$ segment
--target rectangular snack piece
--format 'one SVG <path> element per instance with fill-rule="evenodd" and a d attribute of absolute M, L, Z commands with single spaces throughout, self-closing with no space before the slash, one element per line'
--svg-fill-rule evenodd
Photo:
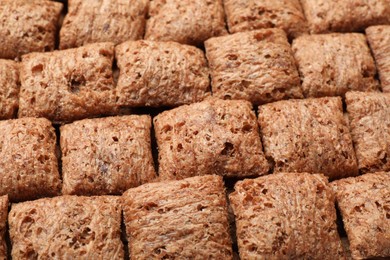
<path fill-rule="evenodd" d="M 120 237 L 121 231 L 121 209 L 118 197 L 103 196 L 97 197 L 59 196 L 61 197 L 48 198 L 16 204 L 13 204 L 9 215 L 10 236 L 12 244 L 12 259 L 124 259 L 124 254 L 123 245 Z"/>
<path fill-rule="evenodd" d="M 371 91 L 378 90 L 379 84 L 375 78 L 376 70 L 374 60 L 371 54 L 364 35 L 363 34 L 351 33 L 344 34 L 332 33 L 334 34 L 314 35 L 302 36 L 293 41 L 292 47 L 301 77 L 303 92 L 306 97 L 315 97 L 344 95 L 348 90 L 365 91 Z"/>
<path fill-rule="evenodd" d="M 129 243 L 130 259 L 232 259 L 232 244 L 229 234 L 229 228 L 226 197 L 224 183 L 221 176 L 199 176 L 177 181 L 163 182 L 146 184 L 136 188 L 128 190 L 122 197 L 125 224 L 127 236 Z"/>
<path fill-rule="evenodd" d="M 238 33 L 231 35 L 212 38 L 205 42 L 206 52 L 211 72 L 213 95 L 220 98 L 229 99 L 242 99 L 247 100 L 257 105 L 288 98 L 303 98 L 298 71 L 296 67 L 293 55 L 285 33 L 280 29 L 265 29 L 253 31 Z"/>
<path fill-rule="evenodd" d="M 64 49 L 82 46 L 88 43 L 105 42 L 109 41 L 118 44 L 125 41 L 142 39 L 145 27 L 148 4 L 148 0 L 69 0 L 68 7 L 68 12 L 64 20 L 60 33 L 60 49 Z"/>
<path fill-rule="evenodd" d="M 55 39 L 59 24 L 60 15 L 64 4 L 58 2 L 42 0 L 0 0 L 0 58 L 12 59 L 17 58 L 24 54 L 31 52 L 39 52 L 50 51 L 55 48 Z"/>
<path fill-rule="evenodd" d="M 358 177 L 343 179 L 332 183 L 336 196 L 338 205 L 343 219 L 344 225 L 350 244 L 350 248 L 353 259 L 368 259 L 380 257 L 388 259 L 390 256 L 390 172 L 379 172 L 377 173 L 369 173 Z"/>
<path fill-rule="evenodd" d="M 362 31 L 367 27 L 373 25 L 390 23 L 390 2 L 387 0 L 341 0 L 301 0 L 302 6 L 309 25 L 310 32 L 314 34 L 330 32 L 345 32 Z"/>
<path fill-rule="evenodd" d="M 13 61 L 0 59 L 0 120 L 13 118 L 16 114 L 18 106 L 18 97 L 20 85 L 19 76 L 19 67 L 17 63 Z"/>
<path fill-rule="evenodd" d="M 43 118 L 25 118 L 21 119 L 0 121 L 0 195 L 8 194 L 10 201 L 32 200 L 40 197 L 58 195 L 60 186 L 60 178 L 58 170 L 58 164 L 56 156 L 56 138 L 55 131 L 51 124 L 51 122 Z"/>
<path fill-rule="evenodd" d="M 20 73 L 21 85 L 19 111 L 19 117 L 33 116 L 34 117 L 45 117 L 56 122 L 66 122 L 89 117 L 105 114 L 111 114 L 116 110 L 115 89 L 112 74 L 112 66 L 114 55 L 114 45 L 111 43 L 97 43 L 78 48 L 48 53 L 34 53 L 23 56 Z"/>
<path fill-rule="evenodd" d="M 179 179 L 199 175 L 215 174 L 230 177 L 258 176 L 268 172 L 268 163 L 264 156 L 255 114 L 249 102 L 241 100 L 222 100 L 214 98 L 209 98 L 202 102 L 183 106 L 162 113 L 154 118 L 155 133 L 159 150 L 159 174 L 162 179 Z"/>
<path fill-rule="evenodd" d="M 198 45 L 202 45 L 205 40 L 212 37 L 227 34 L 224 17 L 224 12 L 222 0 L 199 0 L 195 1 L 191 0 L 156 0 L 150 2 L 149 13 L 149 18 L 146 24 L 145 39 L 157 41 L 173 41 L 185 44 Z"/>
<path fill-rule="evenodd" d="M 133 41 L 129 41 L 116 47 L 116 56 L 117 62 L 120 72 L 117 87 L 118 105 L 127 106 L 176 106 L 200 101 L 210 95 L 209 84 L 209 71 L 207 65 L 207 61 L 202 51 L 196 47 L 184 45 L 174 42 Z"/>
<path fill-rule="evenodd" d="M 156 177 L 151 149 L 151 138 L 150 134 L 151 124 L 151 119 L 149 115 L 132 115 L 126 116 L 91 119 L 86 119 L 69 124 L 61 127 L 61 140 L 62 162 L 63 185 L 62 190 L 63 194 L 90 195 L 121 194 L 128 189 L 142 184 L 152 180 Z"/>
<path fill-rule="evenodd" d="M 7 247 L 6 242 L 5 235 L 7 228 L 8 208 L 9 200 L 8 202 L 8 197 L 9 196 L 5 195 L 0 197 L 0 259 L 7 259 Z"/>
<path fill-rule="evenodd" d="M 229 197 L 236 219 L 236 226 L 239 252 L 242 259 L 343 259 L 343 253 L 341 241 L 337 231 L 336 218 L 335 199 L 326 177 L 320 174 L 298 173 L 278 173 L 254 179 L 247 179 L 236 183 L 234 192 Z"/>
<path fill-rule="evenodd" d="M 351 132 L 360 171 L 364 173 L 368 172 L 385 171 L 390 171 L 390 112 L 390 93 L 375 93 L 349 92 L 346 95 L 346 101 L 348 114 L 350 121 Z"/>
<path fill-rule="evenodd" d="M 280 28 L 285 30 L 290 39 L 297 37 L 308 32 L 308 26 L 299 0 L 224 0 L 224 4 L 228 26 L 231 33 L 267 28 Z"/>
<path fill-rule="evenodd" d="M 373 26 L 366 29 L 366 36 L 374 56 L 376 63 L 383 92 L 390 92 L 390 25 L 383 25 L 381 26 Z"/>
<path fill-rule="evenodd" d="M 264 146 L 265 154 L 273 163 L 275 172 L 299 172 L 322 173 L 333 179 L 341 178 L 349 176 L 354 176 L 358 174 L 357 164 L 351 137 L 347 123 L 343 115 L 342 102 L 340 97 L 281 101 L 264 105 L 259 107 L 259 122 Z"/>

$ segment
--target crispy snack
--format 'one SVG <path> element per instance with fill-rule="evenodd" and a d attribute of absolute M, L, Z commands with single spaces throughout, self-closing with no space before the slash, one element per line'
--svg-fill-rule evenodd
<path fill-rule="evenodd" d="M 5 234 L 7 229 L 8 207 L 9 201 L 8 202 L 8 197 L 9 196 L 5 195 L 0 197 L 0 259 L 7 259 L 7 247 L 5 238 Z"/>
<path fill-rule="evenodd" d="M 1 120 L 5 119 L 9 119 L 13 118 L 16 114 L 18 106 L 18 98 L 20 85 L 19 78 L 19 67 L 17 63 L 13 61 L 0 59 L 0 118 Z"/>

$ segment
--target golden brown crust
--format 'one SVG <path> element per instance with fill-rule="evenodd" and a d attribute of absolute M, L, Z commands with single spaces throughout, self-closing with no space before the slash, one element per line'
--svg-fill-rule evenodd
<path fill-rule="evenodd" d="M 10 119 L 14 117 L 16 113 L 18 106 L 18 98 L 20 85 L 19 76 L 19 67 L 17 63 L 13 61 L 0 59 L 0 119 Z"/>
<path fill-rule="evenodd" d="M 8 207 L 9 203 L 7 194 L 5 195 L 0 197 L 0 259 L 7 259 L 7 247 L 6 243 L 5 234 L 7 230 L 7 229 Z"/>

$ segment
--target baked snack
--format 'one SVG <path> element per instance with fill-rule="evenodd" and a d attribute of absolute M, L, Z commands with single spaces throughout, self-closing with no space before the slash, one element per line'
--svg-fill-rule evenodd
<path fill-rule="evenodd" d="M 146 22 L 146 17 L 149 1 L 145 0 L 69 0 L 68 7 L 68 12 L 64 20 L 60 33 L 60 49 L 64 49 L 82 46 L 89 43 L 104 42 L 112 42 L 116 44 L 130 40 L 135 40 L 142 39 Z"/>
<path fill-rule="evenodd" d="M 390 2 L 387 0 L 341 0 L 301 0 L 302 5 L 311 33 L 340 32 L 362 31 L 367 27 L 373 25 L 390 23 Z"/>
<path fill-rule="evenodd" d="M 204 259 L 232 259 L 232 245 L 229 233 L 229 226 L 227 214 L 227 205 L 224 184 L 221 176 L 199 176 L 177 181 L 149 183 L 127 191 L 122 197 L 124 219 L 129 246 L 130 259 L 187 259 L 191 258 Z"/>
<path fill-rule="evenodd" d="M 350 121 L 351 132 L 358 162 L 359 170 L 363 172 L 390 171 L 390 112 L 390 93 L 375 93 L 349 92 L 346 95 L 346 101 L 348 114 Z"/>
<path fill-rule="evenodd" d="M 344 179 L 331 183 L 335 191 L 338 205 L 350 243 L 350 248 L 353 259 L 369 259 L 377 257 L 390 258 L 390 172 L 379 172 L 377 173 L 370 173 L 354 178 Z"/>
<path fill-rule="evenodd" d="M 297 37 L 308 32 L 308 28 L 305 16 L 304 15 L 299 0 L 225 0 L 224 4 L 228 26 L 231 33 L 267 28 L 280 28 L 285 30 L 290 39 Z"/>
<path fill-rule="evenodd" d="M 373 26 L 366 29 L 366 36 L 370 46 L 375 58 L 376 64 L 380 79 L 381 85 L 383 92 L 390 92 L 390 25 L 384 25 L 380 26 Z"/>
<path fill-rule="evenodd" d="M 183 106 L 161 113 L 154 118 L 155 133 L 159 151 L 159 176 L 163 179 L 179 179 L 199 175 L 215 174 L 230 177 L 238 177 L 257 176 L 267 173 L 269 168 L 263 153 L 255 114 L 249 102 L 240 100 L 220 100 L 213 97 L 201 102 Z"/>
<path fill-rule="evenodd" d="M 376 72 L 375 64 L 364 35 L 355 33 L 349 33 L 345 34 L 333 33 L 334 34 L 314 35 L 302 36 L 293 41 L 292 47 L 301 77 L 303 92 L 306 97 L 314 97 L 344 95 L 348 90 L 367 91 L 373 91 L 378 89 L 379 85 L 375 78 Z"/>
<path fill-rule="evenodd" d="M 266 157 L 273 162 L 274 172 L 299 172 L 322 173 L 334 180 L 335 179 L 357 175 L 358 171 L 356 159 L 348 126 L 343 116 L 342 101 L 340 97 L 327 97 L 325 98 L 281 101 L 264 105 L 259 107 L 259 123 Z"/>
<path fill-rule="evenodd" d="M 60 181 L 60 177 L 58 171 L 58 165 L 56 155 L 56 138 L 55 131 L 50 121 L 42 118 L 24 118 L 22 119 L 0 121 L 0 195 L 8 194 L 10 201 L 18 201 L 35 199 L 40 197 L 57 195 L 59 191 Z"/>
<path fill-rule="evenodd" d="M 19 105 L 19 117 L 45 117 L 56 122 L 66 122 L 102 114 L 109 114 L 114 112 L 116 108 L 113 77 L 112 76 L 112 66 L 114 55 L 114 45 L 111 43 L 97 43 L 78 48 L 48 53 L 34 53 L 25 55 L 21 64 L 20 76 L 21 86 Z"/>
<path fill-rule="evenodd" d="M 17 63 L 13 61 L 9 60 L 0 59 L 0 120 L 13 118 L 16 114 L 18 106 L 18 99 L 20 83 L 19 80 L 19 68 Z"/>
<path fill-rule="evenodd" d="M 120 70 L 117 87 L 118 104 L 124 106 L 176 106 L 200 101 L 210 95 L 209 90 L 209 72 L 206 59 L 203 52 L 196 47 L 184 45 L 174 42 L 132 41 L 128 41 L 116 47 L 116 56 L 117 64 Z"/>
<path fill-rule="evenodd" d="M 280 29 L 264 29 L 254 31 L 238 33 L 231 35 L 212 38 L 205 42 L 206 52 L 210 68 L 212 80 L 212 87 L 213 95 L 219 98 L 228 99 L 242 99 L 247 100 L 257 105 L 288 98 L 303 98 L 302 91 L 300 85 L 300 80 L 293 55 L 285 33 Z"/>
<path fill-rule="evenodd" d="M 12 205 L 9 215 L 10 236 L 12 244 L 12 259 L 19 259 L 124 259 L 124 254 L 123 245 L 120 237 L 121 231 L 121 209 L 118 197 L 102 196 L 96 197 L 61 196 L 53 198 L 47 198 Z"/>
<path fill-rule="evenodd" d="M 128 189 L 142 184 L 152 180 L 156 177 L 151 149 L 151 139 L 150 135 L 151 123 L 151 119 L 149 115 L 132 115 L 128 116 L 112 117 L 93 119 L 85 119 L 60 127 L 61 135 L 62 165 L 63 185 L 62 190 L 63 194 L 90 195 L 121 194 Z"/>
<path fill-rule="evenodd" d="M 60 15 L 63 7 L 62 3 L 44 0 L 0 0 L 0 58 L 4 58 L 11 59 L 18 58 L 25 53 L 51 51 L 55 48 L 55 39 L 59 24 Z"/>
<path fill-rule="evenodd" d="M 5 234 L 7 230 L 8 207 L 9 202 L 7 197 L 9 196 L 5 195 L 0 197 L 0 259 L 7 259 L 7 246 L 5 238 Z"/>
<path fill-rule="evenodd" d="M 173 41 L 185 44 L 198 45 L 202 45 L 205 40 L 212 37 L 227 34 L 225 26 L 223 5 L 221 0 L 199 0 L 195 1 L 191 0 L 155 0 L 150 2 L 149 13 L 150 17 L 146 23 L 145 36 L 145 40 L 166 41 Z"/>
<path fill-rule="evenodd" d="M 326 177 L 320 174 L 298 173 L 278 173 L 254 179 L 247 179 L 236 183 L 234 192 L 229 196 L 236 218 L 236 224 L 238 247 L 241 259 L 343 259 L 343 253 L 341 241 L 337 231 L 336 218 L 335 199 Z"/>

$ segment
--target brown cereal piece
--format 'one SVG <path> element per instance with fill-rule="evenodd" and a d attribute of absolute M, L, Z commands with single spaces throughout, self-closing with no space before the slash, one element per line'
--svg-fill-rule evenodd
<path fill-rule="evenodd" d="M 205 43 L 207 57 L 209 61 L 211 71 L 213 95 L 220 98 L 229 99 L 242 99 L 247 100 L 257 105 L 288 98 L 302 98 L 303 96 L 300 86 L 300 80 L 293 55 L 285 33 L 280 29 L 264 29 L 255 31 L 239 33 L 209 39 Z"/>
<path fill-rule="evenodd" d="M 55 48 L 55 39 L 61 12 L 64 4 L 58 2 L 42 0 L 0 0 L 0 58 L 4 58 L 11 59 L 18 58 L 25 53 L 50 51 Z"/>
<path fill-rule="evenodd" d="M 390 23 L 390 2 L 387 0 L 370 0 L 372 1 L 363 0 L 301 0 L 302 5 L 309 27 L 311 33 L 342 32 L 362 31 L 367 27 L 373 25 Z"/>
<path fill-rule="evenodd" d="M 7 197 L 9 196 L 5 195 L 0 197 L 0 259 L 7 259 L 7 247 L 6 242 L 5 235 L 7 228 L 8 207 L 9 202 Z"/>
<path fill-rule="evenodd" d="M 359 168 L 363 173 L 381 171 L 390 171 L 390 116 L 390 93 L 376 93 L 348 92 L 346 95 L 346 99 L 347 109 L 350 121 L 351 131 L 357 158 Z"/>
<path fill-rule="evenodd" d="M 12 244 L 12 259 L 18 259 L 124 259 L 124 254 L 123 245 L 120 238 L 121 230 L 121 209 L 118 197 L 103 196 L 97 197 L 59 196 L 61 197 L 47 198 L 15 204 L 13 204 L 9 215 L 10 236 Z"/>
<path fill-rule="evenodd" d="M 284 29 L 290 38 L 294 38 L 308 32 L 308 26 L 300 4 L 299 0 L 225 0 L 224 4 L 228 26 L 231 33 L 267 28 L 275 28 L 273 27 Z"/>
<path fill-rule="evenodd" d="M 370 173 L 354 178 L 343 179 L 332 183 L 336 194 L 337 201 L 343 220 L 350 244 L 350 248 L 353 259 L 369 259 L 377 257 L 390 258 L 390 173 L 386 172 L 379 172 L 377 173 Z"/>
<path fill-rule="evenodd" d="M 162 179 L 179 179 L 199 175 L 215 174 L 230 177 L 238 177 L 257 176 L 267 173 L 269 168 L 263 153 L 258 127 L 256 123 L 256 116 L 249 102 L 240 100 L 222 100 L 214 98 L 209 98 L 202 102 L 183 106 L 162 113 L 154 118 L 155 133 L 159 150 L 159 174 Z"/>
<path fill-rule="evenodd" d="M 229 234 L 229 226 L 227 212 L 227 205 L 224 184 L 221 176 L 198 176 L 177 181 L 150 183 L 127 191 L 122 197 L 123 209 L 130 254 L 131 259 L 187 259 L 191 258 L 202 259 L 232 259 L 232 244 Z"/>
<path fill-rule="evenodd" d="M 299 172 L 322 173 L 333 179 L 357 175 L 358 171 L 356 159 L 348 126 L 343 114 L 341 97 L 327 97 L 325 98 L 281 101 L 264 105 L 259 107 L 259 122 L 264 146 L 265 154 L 273 163 L 275 172 Z"/>
<path fill-rule="evenodd" d="M 50 121 L 42 118 L 25 118 L 21 119 L 0 121 L 0 195 L 8 194 L 10 201 L 18 201 L 35 199 L 40 197 L 57 195 L 60 187 L 60 178 L 58 170 L 58 164 L 56 156 L 56 138 L 55 131 Z"/>
<path fill-rule="evenodd" d="M 112 117 L 93 119 L 87 119 L 75 122 L 61 127 L 62 172 L 63 176 L 63 186 L 62 190 L 63 194 L 89 195 L 121 194 L 128 189 L 150 181 L 156 177 L 151 150 L 151 139 L 150 135 L 151 123 L 151 119 L 149 115 L 129 115 L 131 116 Z"/>
<path fill-rule="evenodd" d="M 195 1 L 191 0 L 155 0 L 150 2 L 149 13 L 150 17 L 146 24 L 145 39 L 149 40 L 164 41 L 173 41 L 185 44 L 198 45 L 202 45 L 204 41 L 211 37 L 223 35 L 227 33 L 225 26 L 223 5 L 221 0 L 199 0 Z"/>
<path fill-rule="evenodd" d="M 292 47 L 301 77 L 304 96 L 309 97 L 336 96 L 337 95 L 344 96 L 346 92 L 350 90 L 365 91 L 374 91 L 378 89 L 379 85 L 375 78 L 376 70 L 374 60 L 371 54 L 364 35 L 363 34 L 351 33 L 344 34 L 332 33 L 334 34 L 314 35 L 303 36 L 294 40 Z"/>
<path fill-rule="evenodd" d="M 278 173 L 254 179 L 248 179 L 238 182 L 235 186 L 235 191 L 229 196 L 236 218 L 236 225 L 238 244 L 241 259 L 343 259 L 343 251 L 341 241 L 337 231 L 336 218 L 335 199 L 326 177 L 320 174 L 298 173 Z"/>
<path fill-rule="evenodd" d="M 196 47 L 184 45 L 174 42 L 133 41 L 129 41 L 116 47 L 116 57 L 118 66 L 120 71 L 117 88 L 118 104 L 125 106 L 176 106 L 200 101 L 210 95 L 209 88 L 209 72 L 206 59 L 203 52 Z"/>
<path fill-rule="evenodd" d="M 20 84 L 19 81 L 19 68 L 17 63 L 13 61 L 0 59 L 0 118 L 1 120 L 5 119 L 9 119 L 13 118 L 16 114 L 18 106 L 18 97 Z"/>
<path fill-rule="evenodd" d="M 116 109 L 114 87 L 112 72 L 112 66 L 114 54 L 114 45 L 111 43 L 97 43 L 74 49 L 65 50 L 48 53 L 34 53 L 25 55 L 21 64 L 21 69 L 20 73 L 21 85 L 19 109 L 19 117 L 33 116 L 34 117 L 45 117 L 56 122 L 65 122 L 103 114 L 110 114 Z"/>
<path fill-rule="evenodd" d="M 390 92 L 390 25 L 384 25 L 380 26 L 373 26 L 366 29 L 366 35 L 372 51 L 374 55 L 379 75 L 383 92 Z"/>
<path fill-rule="evenodd" d="M 64 20 L 60 35 L 60 49 L 64 49 L 82 46 L 88 43 L 105 42 L 109 41 L 118 44 L 125 41 L 142 39 L 145 27 L 148 4 L 148 0 L 70 0 L 68 6 L 68 12 Z"/>

